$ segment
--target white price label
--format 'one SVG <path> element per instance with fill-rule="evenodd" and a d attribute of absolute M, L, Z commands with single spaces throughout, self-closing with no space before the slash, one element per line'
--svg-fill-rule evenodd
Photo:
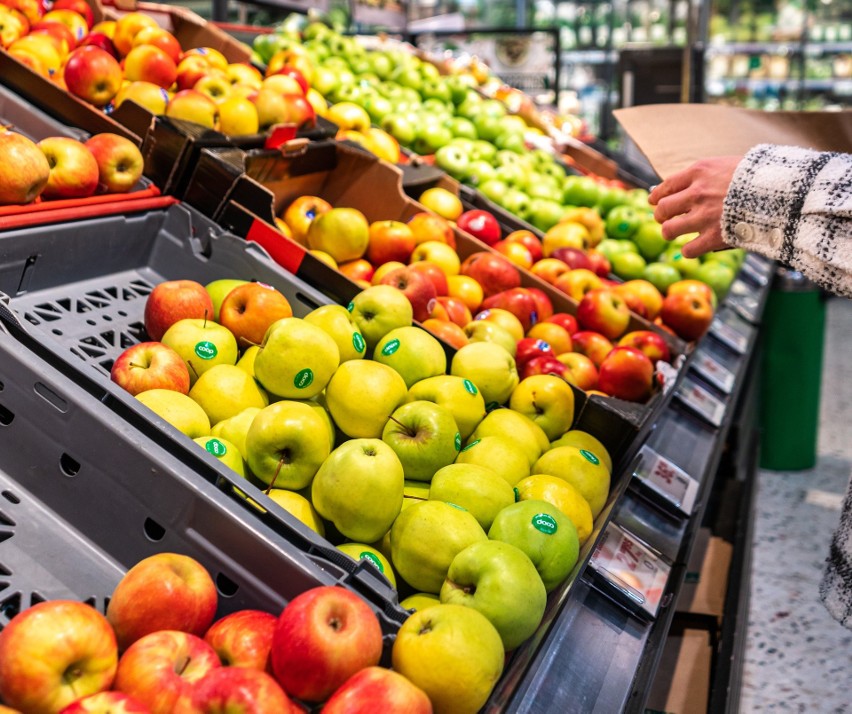
<path fill-rule="evenodd" d="M 724 322 L 717 316 L 711 324 L 709 332 L 726 345 L 738 353 L 743 355 L 747 351 L 748 343 L 748 336 Z"/>
<path fill-rule="evenodd" d="M 769 281 L 769 277 L 767 274 L 765 269 L 762 270 L 753 264 L 747 261 L 742 264 L 740 271 L 742 275 L 757 285 L 763 287 L 767 285 Z"/>
<path fill-rule="evenodd" d="M 656 616 L 671 568 L 656 554 L 621 527 L 611 522 L 605 530 L 590 559 L 590 567 L 603 577 L 606 583 L 618 593 L 652 617 Z"/>
<path fill-rule="evenodd" d="M 721 425 L 726 409 L 726 404 L 687 376 L 683 380 L 675 395 L 687 406 L 713 426 L 717 427 Z"/>
<path fill-rule="evenodd" d="M 754 253 L 749 253 L 746 257 L 744 263 L 750 265 L 756 269 L 766 273 L 771 270 L 773 263 L 770 259 Z"/>
<path fill-rule="evenodd" d="M 654 490 L 685 515 L 689 515 L 693 512 L 699 485 L 697 481 L 675 464 L 646 445 L 641 448 L 642 459 L 639 468 L 634 472 L 634 476 Z"/>
<path fill-rule="evenodd" d="M 730 370 L 708 354 L 699 351 L 693 359 L 692 367 L 709 382 L 726 394 L 731 394 L 735 381 L 735 374 Z"/>

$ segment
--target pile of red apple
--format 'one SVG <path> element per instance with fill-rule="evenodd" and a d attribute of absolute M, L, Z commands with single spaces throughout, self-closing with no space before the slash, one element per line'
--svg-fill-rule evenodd
<path fill-rule="evenodd" d="M 92 12 L 85 0 L 57 0 L 48 13 L 37 0 L 2 0 L 0 7 L 0 44 L 18 61 L 93 106 L 113 109 L 129 98 L 152 113 L 194 122 L 230 135 L 252 134 L 280 123 L 311 125 L 316 121 L 314 103 L 324 111 L 325 101 L 309 88 L 311 65 L 298 51 L 282 57 L 263 74 L 249 63 L 230 63 L 221 52 L 209 47 L 182 48 L 175 35 L 157 25 L 155 18 L 140 12 L 125 13 L 117 20 L 106 20 L 93 25 Z"/>
<path fill-rule="evenodd" d="M 308 706 L 324 702 L 323 712 L 369 713 L 381 710 L 427 714 L 433 711 L 428 696 L 402 675 L 379 666 L 383 651 L 383 632 L 377 616 L 359 596 L 340 587 L 320 586 L 307 590 L 290 601 L 278 615 L 245 608 L 215 620 L 219 604 L 216 586 L 206 569 L 193 558 L 173 553 L 158 553 L 139 562 L 126 573 L 113 592 L 105 616 L 88 604 L 67 600 L 44 601 L 17 614 L 0 634 L 0 710 L 6 712 L 75 714 L 113 712 L 164 714 L 211 714 L 228 710 L 248 714 L 286 714 L 306 711 Z"/>
<path fill-rule="evenodd" d="M 65 137 L 48 137 L 36 143 L 20 133 L 9 130 L 0 132 L 0 205 L 23 205 L 39 200 L 86 198 L 97 193 L 122 193 L 131 191 L 142 176 L 144 165 L 142 154 L 137 146 L 124 137 L 109 133 L 96 134 L 85 142 Z"/>

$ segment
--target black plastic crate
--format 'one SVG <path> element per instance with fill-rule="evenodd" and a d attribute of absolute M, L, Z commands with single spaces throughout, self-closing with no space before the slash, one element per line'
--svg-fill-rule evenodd
<path fill-rule="evenodd" d="M 116 428 L 154 441 L 171 456 L 171 469 L 195 479 L 199 486 L 217 488 L 219 501 L 229 501 L 231 508 L 275 532 L 278 549 L 293 549 L 316 557 L 353 575 L 352 585 L 397 622 L 404 620 L 405 612 L 398 607 L 396 591 L 374 569 L 357 564 L 264 495 L 261 490 L 248 483 L 108 379 L 113 360 L 129 346 L 146 338 L 143 323 L 144 301 L 154 285 L 167 279 L 192 279 L 204 283 L 223 277 L 262 281 L 279 289 L 289 299 L 295 316 L 301 316 L 330 300 L 277 267 L 260 247 L 229 234 L 188 206 L 175 204 L 165 209 L 129 215 L 118 215 L 0 233 L 0 291 L 8 297 L 8 308 L 0 309 L 0 322 L 24 347 L 66 375 L 67 379 L 94 396 L 111 415 Z M 235 492 L 236 487 L 267 510 L 261 513 Z"/>
<path fill-rule="evenodd" d="M 0 84 L 0 123 L 22 134 L 35 141 L 39 141 L 50 136 L 61 136 L 84 141 L 89 138 L 89 134 L 82 130 L 62 123 L 44 112 L 11 90 Z"/>

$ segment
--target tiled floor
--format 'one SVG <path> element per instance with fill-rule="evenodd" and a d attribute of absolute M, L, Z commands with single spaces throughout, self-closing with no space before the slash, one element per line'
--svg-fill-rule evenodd
<path fill-rule="evenodd" d="M 830 616 L 818 599 L 818 588 L 832 533 L 838 522 L 840 502 L 852 470 L 852 301 L 835 299 L 829 302 L 822 388 L 818 463 L 814 469 L 800 472 L 759 472 L 748 640 L 740 712 L 801 712 L 833 714 L 852 712 L 852 630 L 846 629 Z"/>

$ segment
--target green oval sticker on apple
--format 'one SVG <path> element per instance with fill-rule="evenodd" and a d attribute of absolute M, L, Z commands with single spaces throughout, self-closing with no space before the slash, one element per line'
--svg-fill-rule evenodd
<path fill-rule="evenodd" d="M 298 389 L 304 389 L 311 385 L 314 379 L 313 371 L 307 368 L 299 371 L 294 378 L 294 386 Z"/>
<path fill-rule="evenodd" d="M 200 358 L 206 360 L 214 359 L 217 356 L 218 352 L 216 345 L 209 341 L 201 341 L 196 344 L 194 348 L 195 354 Z"/>
<path fill-rule="evenodd" d="M 513 489 L 515 500 L 516 503 L 520 501 L 521 499 L 519 489 L 515 487 Z"/>
<path fill-rule="evenodd" d="M 539 531 L 547 535 L 553 535 L 557 530 L 557 524 L 554 518 L 548 514 L 544 513 L 539 513 L 534 516 L 532 520 L 532 525 Z"/>
<path fill-rule="evenodd" d="M 227 454 L 227 448 L 223 442 L 218 439 L 213 438 L 208 440 L 205 444 L 206 451 L 217 457 L 221 457 Z"/>
<path fill-rule="evenodd" d="M 446 504 L 461 511 L 468 511 L 465 508 L 454 503 L 447 501 Z"/>
<path fill-rule="evenodd" d="M 461 437 L 460 433 L 456 432 L 454 443 L 456 451 L 460 451 L 461 449 Z"/>
<path fill-rule="evenodd" d="M 580 450 L 580 454 L 588 461 L 595 465 L 599 465 L 600 461 L 598 457 L 593 453 L 587 450 Z"/>
<path fill-rule="evenodd" d="M 375 566 L 381 573 L 385 573 L 382 563 L 376 555 L 369 551 L 364 551 L 360 553 L 359 558 L 366 560 L 371 564 Z"/>
<path fill-rule="evenodd" d="M 465 378 L 464 383 L 464 387 L 470 394 L 475 396 L 478 392 L 476 387 L 471 380 Z"/>
<path fill-rule="evenodd" d="M 476 445 L 480 442 L 480 439 L 477 439 L 466 446 L 462 449 L 460 450 L 462 451 L 466 451 L 470 449 Z"/>
<path fill-rule="evenodd" d="M 347 310 L 350 312 L 352 312 L 354 308 L 354 301 L 350 301 L 350 302 L 347 306 Z"/>
<path fill-rule="evenodd" d="M 389 356 L 393 354 L 399 349 L 400 345 L 400 341 L 397 339 L 392 339 L 382 348 L 381 353 L 386 356 Z"/>
<path fill-rule="evenodd" d="M 365 341 L 360 333 L 354 332 L 352 337 L 352 341 L 354 349 L 359 353 L 364 352 L 366 345 Z"/>

